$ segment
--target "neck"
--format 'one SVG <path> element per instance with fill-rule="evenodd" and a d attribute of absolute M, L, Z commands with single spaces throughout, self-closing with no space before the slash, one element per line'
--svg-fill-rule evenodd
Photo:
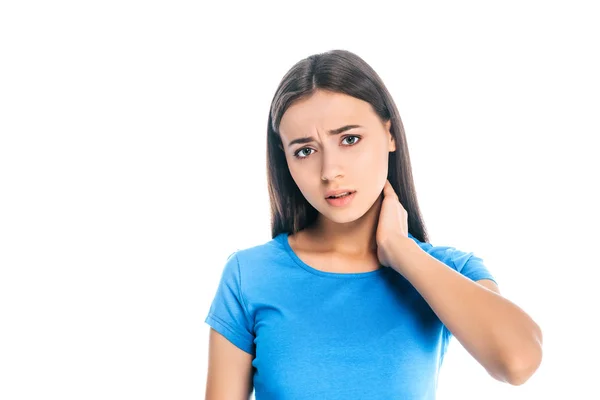
<path fill-rule="evenodd" d="M 372 207 L 361 217 L 354 221 L 346 223 L 337 223 L 319 215 L 315 223 L 306 229 L 320 246 L 323 252 L 336 252 L 352 256 L 362 257 L 377 253 L 376 235 L 379 215 L 383 198 L 381 195 L 374 203 Z"/>

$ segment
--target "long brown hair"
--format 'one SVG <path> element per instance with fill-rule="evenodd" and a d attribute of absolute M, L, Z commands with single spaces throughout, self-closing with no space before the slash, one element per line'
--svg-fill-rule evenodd
<path fill-rule="evenodd" d="M 388 164 L 388 178 L 408 214 L 408 229 L 413 236 L 423 242 L 428 242 L 428 237 L 419 208 L 413 179 L 409 154 L 403 125 L 397 108 L 390 94 L 379 76 L 364 60 L 352 52 L 344 50 L 333 50 L 326 52 L 312 55 L 298 62 L 284 75 L 273 97 L 268 118 L 267 139 L 267 176 L 271 210 L 271 233 L 273 238 L 282 232 L 295 233 L 312 224 L 318 216 L 318 212 L 304 197 L 290 174 L 279 133 L 279 124 L 284 113 L 294 101 L 310 96 L 315 90 L 319 89 L 346 94 L 370 103 L 376 113 L 384 122 L 391 119 L 391 132 L 396 144 L 396 151 L 389 153 Z"/>

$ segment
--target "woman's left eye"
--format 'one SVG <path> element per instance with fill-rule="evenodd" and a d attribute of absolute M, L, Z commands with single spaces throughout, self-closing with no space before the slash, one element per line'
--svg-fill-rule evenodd
<path fill-rule="evenodd" d="M 359 140 L 362 139 L 358 136 L 353 136 L 351 135 L 346 137 L 342 140 L 345 140 L 349 138 L 355 138 Z M 349 143 L 352 145 L 356 143 L 356 141 L 352 142 L 354 143 Z"/>

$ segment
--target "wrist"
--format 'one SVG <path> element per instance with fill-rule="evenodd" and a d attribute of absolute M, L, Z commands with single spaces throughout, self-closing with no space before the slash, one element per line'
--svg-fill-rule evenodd
<path fill-rule="evenodd" d="M 390 254 L 390 259 L 393 268 L 399 271 L 400 270 L 410 264 L 409 260 L 418 252 L 421 251 L 420 246 L 412 239 L 406 236 L 401 236 L 389 240 L 387 248 L 388 254 Z"/>

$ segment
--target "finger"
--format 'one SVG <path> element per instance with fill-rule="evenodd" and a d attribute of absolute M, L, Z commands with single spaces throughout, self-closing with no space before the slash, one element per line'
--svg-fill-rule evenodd
<path fill-rule="evenodd" d="M 393 196 L 397 196 L 394 189 L 388 179 L 386 182 L 384 188 L 384 194 L 386 195 Z"/>

